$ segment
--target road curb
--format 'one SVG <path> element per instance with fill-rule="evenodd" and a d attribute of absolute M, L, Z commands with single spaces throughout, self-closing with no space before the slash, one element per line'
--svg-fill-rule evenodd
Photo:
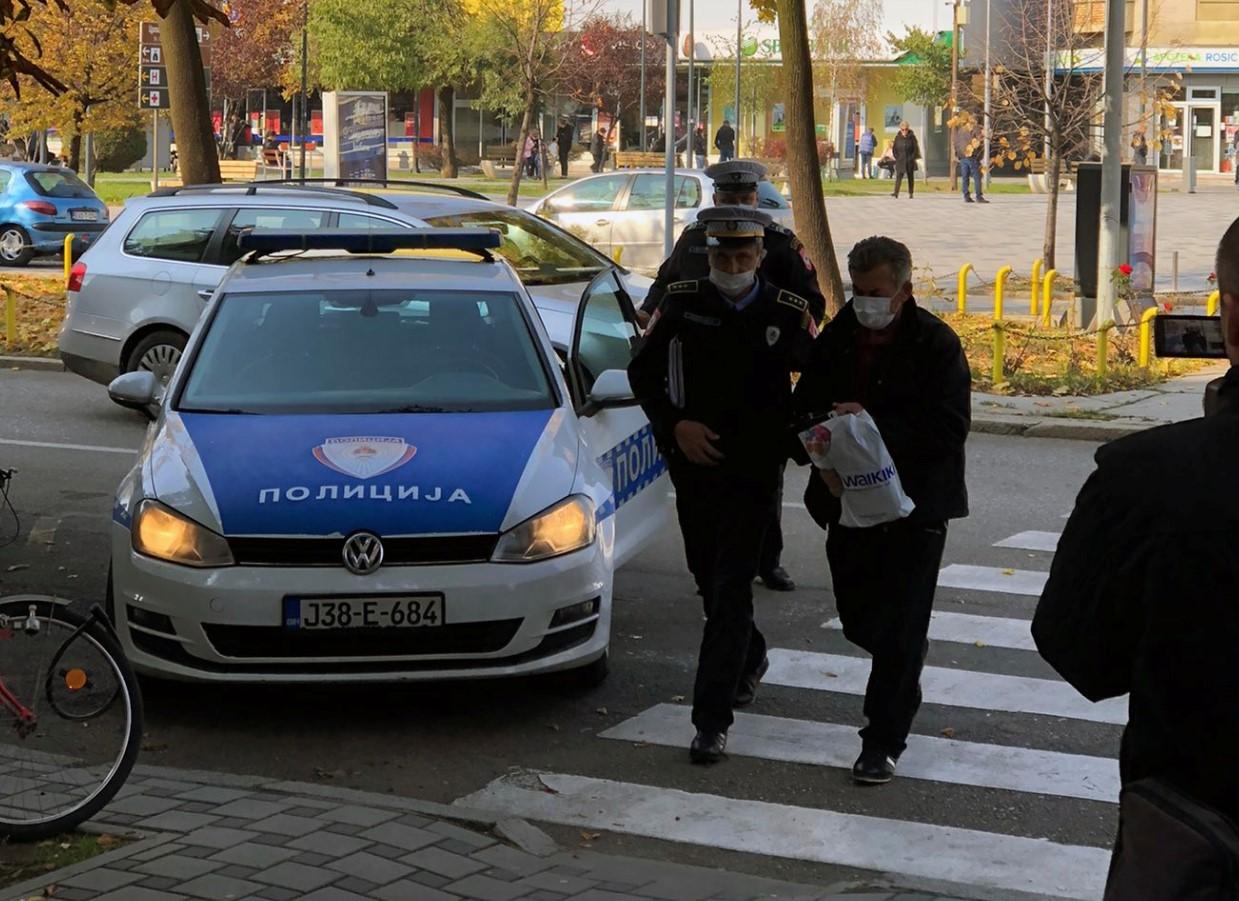
<path fill-rule="evenodd" d="M 970 431 L 977 433 L 1027 437 L 1048 438 L 1108 442 L 1166 424 L 1158 421 L 1127 419 L 1107 421 L 1049 417 L 1034 417 L 1015 415 L 973 415 Z"/>
<path fill-rule="evenodd" d="M 0 355 L 0 368 L 9 369 L 47 371 L 64 372 L 65 368 L 63 363 L 60 359 L 47 357 L 38 357 L 15 355 Z"/>

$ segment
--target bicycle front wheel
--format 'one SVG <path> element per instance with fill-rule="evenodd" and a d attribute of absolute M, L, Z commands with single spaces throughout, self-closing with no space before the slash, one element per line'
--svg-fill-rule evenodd
<path fill-rule="evenodd" d="M 0 834 L 21 840 L 67 831 L 95 814 L 112 799 L 130 773 L 138 753 L 142 728 L 142 707 L 136 680 L 111 631 L 98 619 L 83 616 L 49 598 L 31 595 L 0 598 L 0 741 Z"/>

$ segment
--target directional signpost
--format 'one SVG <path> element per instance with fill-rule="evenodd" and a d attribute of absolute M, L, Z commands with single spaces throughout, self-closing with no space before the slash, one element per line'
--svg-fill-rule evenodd
<path fill-rule="evenodd" d="M 167 84 L 167 71 L 163 51 L 159 23 L 145 22 L 140 24 L 139 47 L 139 88 L 138 101 L 140 109 L 152 111 L 152 190 L 158 189 L 159 181 L 158 149 L 159 135 L 159 111 L 170 108 L 170 97 Z M 213 45 L 207 28 L 198 25 L 196 32 L 207 84 L 209 91 L 210 80 L 209 69 Z"/>

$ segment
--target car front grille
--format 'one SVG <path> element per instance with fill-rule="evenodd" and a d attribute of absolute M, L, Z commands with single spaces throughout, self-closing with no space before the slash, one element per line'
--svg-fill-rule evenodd
<path fill-rule="evenodd" d="M 489 533 L 460 535 L 383 538 L 384 566 L 440 565 L 484 562 L 491 559 L 499 535 Z M 227 539 L 235 562 L 244 566 L 292 566 L 297 567 L 342 566 L 343 538 L 289 538 L 236 537 Z"/>
<path fill-rule="evenodd" d="M 450 654 L 482 654 L 498 652 L 510 643 L 522 623 L 522 618 L 504 620 L 451 624 L 436 627 L 323 630 L 292 630 L 279 626 L 244 626 L 205 623 L 203 627 L 210 644 L 223 656 L 237 658 L 290 658 L 406 656 Z"/>

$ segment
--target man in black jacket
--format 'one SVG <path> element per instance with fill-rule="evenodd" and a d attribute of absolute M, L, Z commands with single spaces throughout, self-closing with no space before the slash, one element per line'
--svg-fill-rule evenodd
<path fill-rule="evenodd" d="M 735 144 L 736 134 L 729 121 L 725 119 L 716 134 L 714 141 L 714 147 L 720 151 L 720 162 L 726 162 L 735 158 L 736 154 Z"/>
<path fill-rule="evenodd" d="M 557 148 L 560 165 L 561 177 L 567 178 L 568 174 L 569 160 L 575 138 L 575 131 L 571 123 L 566 119 L 561 119 L 556 135 Z"/>
<path fill-rule="evenodd" d="M 701 212 L 710 240 L 708 277 L 671 284 L 628 371 L 633 390 L 647 415 L 671 475 L 689 567 L 701 587 L 707 615 L 694 690 L 693 721 L 697 731 L 689 752 L 693 763 L 715 763 L 723 757 L 733 707 L 750 703 L 767 666 L 765 641 L 753 622 L 752 582 L 756 576 L 763 537 L 772 519 L 786 446 L 791 400 L 790 374 L 802 367 L 817 329 L 806 300 L 766 281 L 758 272 L 767 214 L 743 207 L 716 207 Z"/>
<path fill-rule="evenodd" d="M 1096 454 L 1097 469 L 1082 488 L 1062 537 L 1031 630 L 1042 656 L 1087 698 L 1096 701 L 1130 693 L 1129 723 L 1121 745 L 1120 770 L 1123 785 L 1154 776 L 1239 823 L 1239 769 L 1234 765 L 1239 738 L 1239 454 L 1239 223 L 1237 219 L 1222 238 L 1216 261 L 1222 325 L 1231 366 L 1207 417 L 1156 428 L 1101 447 Z"/>
<path fill-rule="evenodd" d="M 833 471 L 820 470 L 810 479 L 805 499 L 810 514 L 828 533 L 826 548 L 837 606 L 845 636 L 874 656 L 863 708 L 869 723 L 861 730 L 862 751 L 853 768 L 853 779 L 866 785 L 890 782 L 921 700 L 919 680 L 928 646 L 927 632 L 949 520 L 968 515 L 964 448 L 970 425 L 970 371 L 957 335 L 940 318 L 918 307 L 912 296 L 910 252 L 904 245 L 887 237 L 872 237 L 858 243 L 847 257 L 854 297 L 822 331 L 794 394 L 794 409 L 801 423 L 820 421 L 831 415 L 868 411 L 877 424 L 907 494 L 917 506 L 908 518 L 878 527 L 852 528 L 839 525 L 841 482 Z M 801 462 L 809 462 L 802 449 L 796 451 Z"/>

